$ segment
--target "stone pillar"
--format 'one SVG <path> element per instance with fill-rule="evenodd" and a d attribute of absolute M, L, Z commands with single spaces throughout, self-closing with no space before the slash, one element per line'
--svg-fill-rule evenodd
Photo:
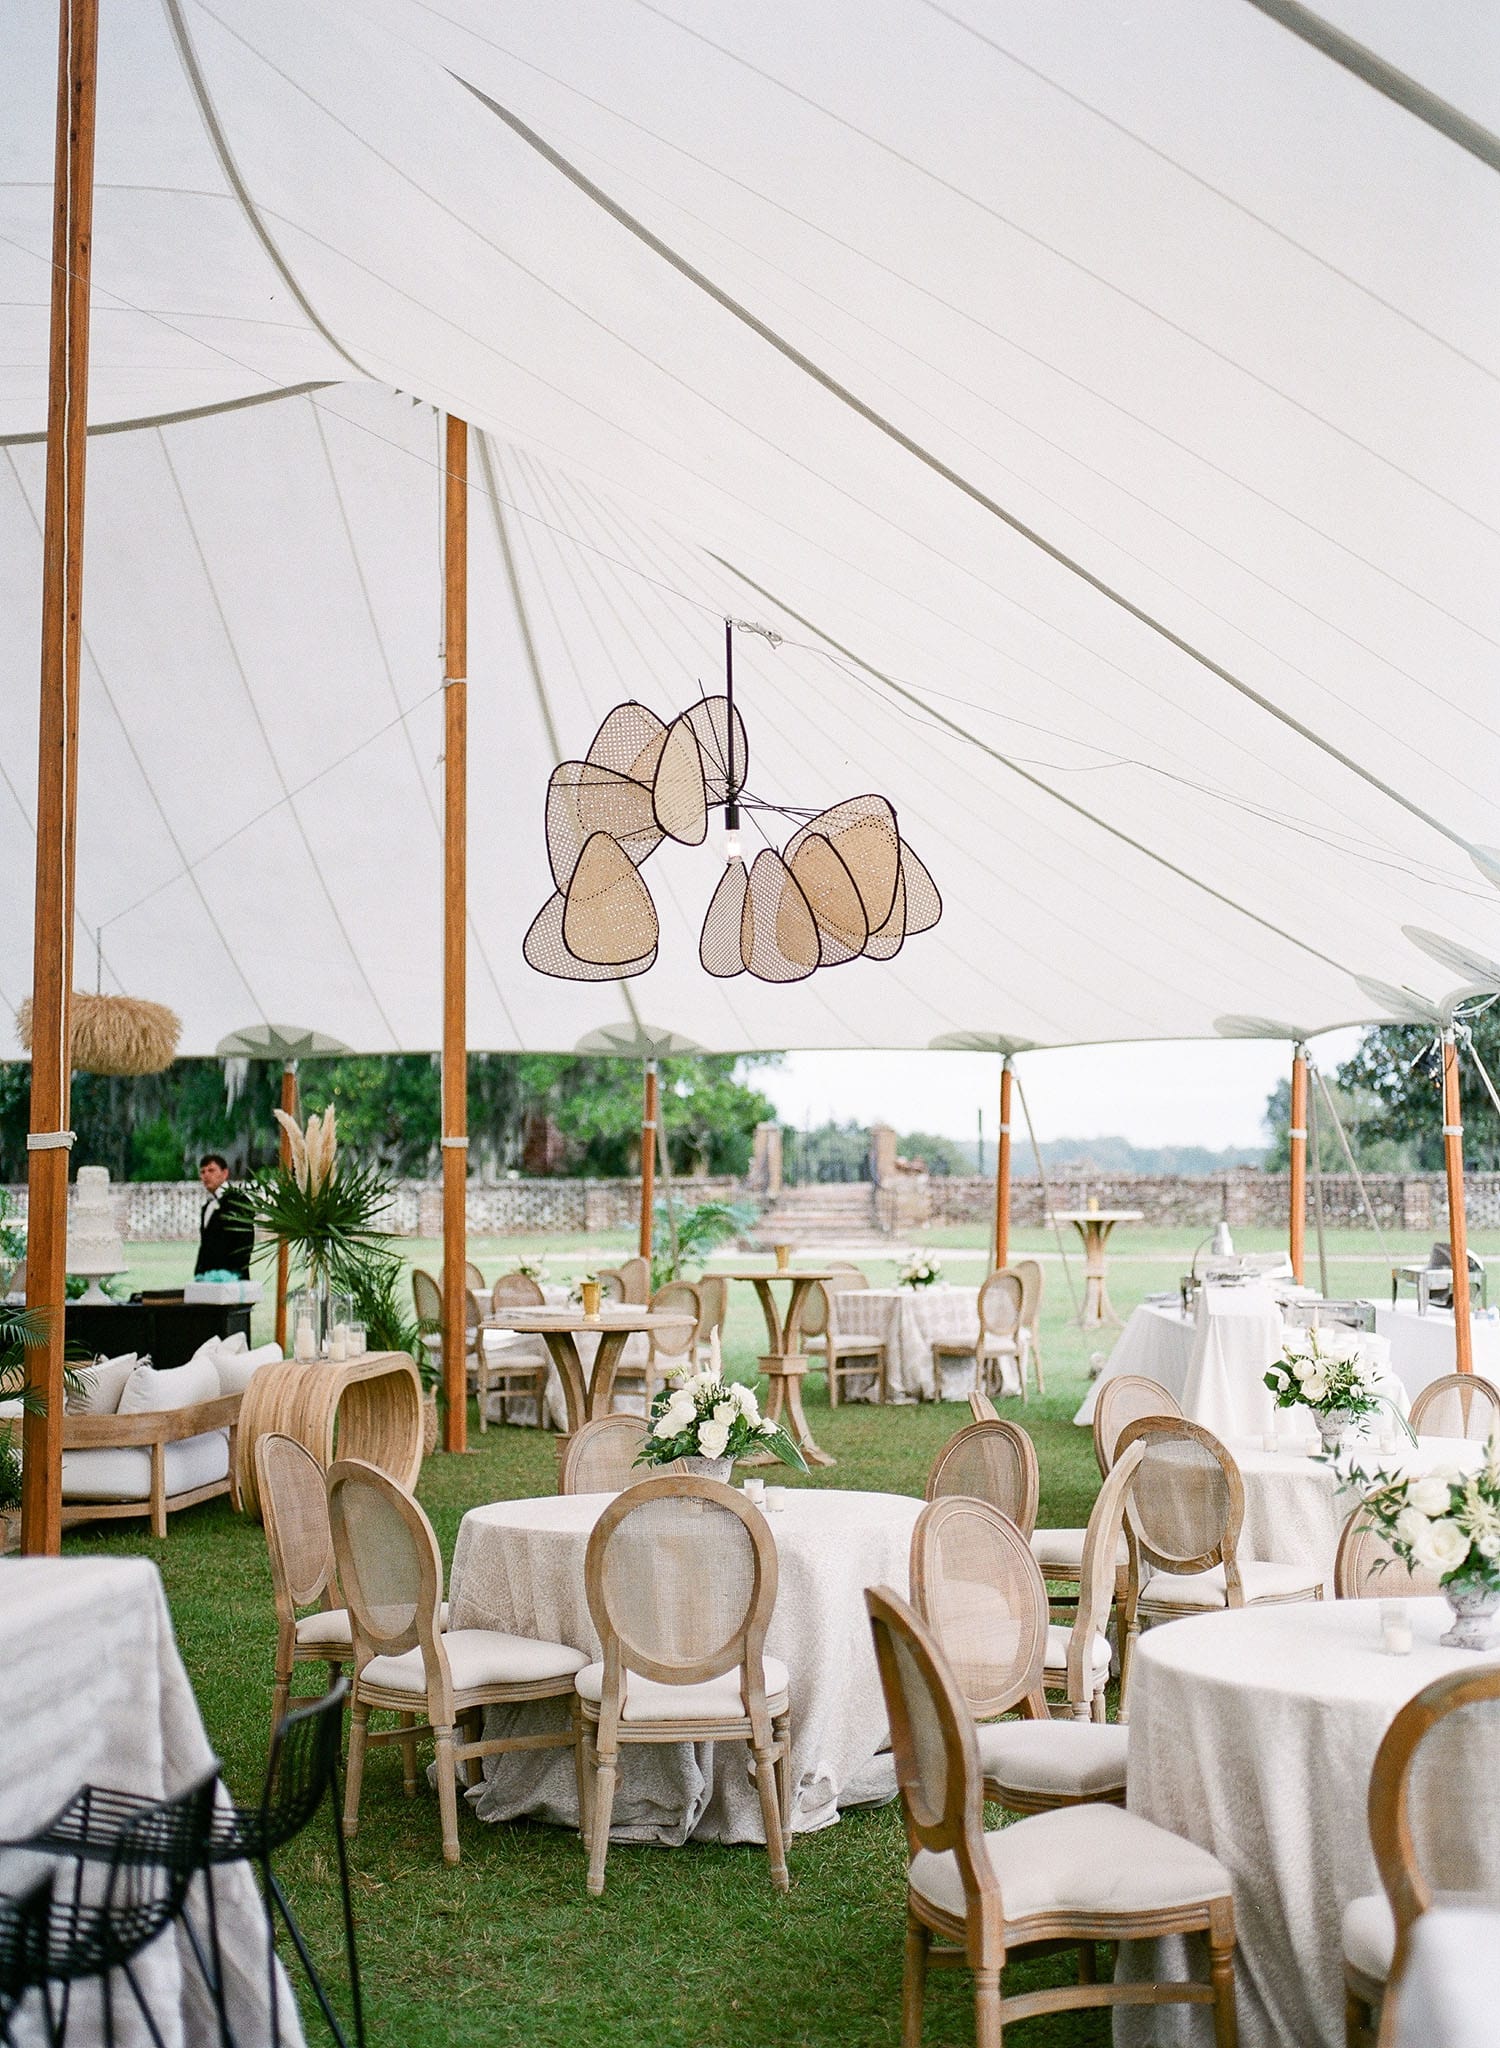
<path fill-rule="evenodd" d="M 895 1177 L 897 1152 L 897 1134 L 893 1128 L 883 1123 L 876 1123 L 871 1130 L 872 1171 L 876 1185 L 885 1185 Z"/>
<path fill-rule="evenodd" d="M 774 1199 L 780 1194 L 783 1184 L 783 1138 L 780 1124 L 773 1121 L 759 1123 L 755 1128 L 753 1154 L 749 1176 L 749 1184 L 766 1195 L 768 1199 Z"/>

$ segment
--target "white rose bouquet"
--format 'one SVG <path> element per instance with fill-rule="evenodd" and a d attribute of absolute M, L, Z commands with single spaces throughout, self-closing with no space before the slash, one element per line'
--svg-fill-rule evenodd
<path fill-rule="evenodd" d="M 917 1255 L 898 1273 L 898 1285 L 915 1290 L 933 1285 L 941 1280 L 943 1269 L 937 1260 L 927 1255 Z"/>
<path fill-rule="evenodd" d="M 1352 1465 L 1339 1470 L 1340 1481 L 1360 1494 L 1364 1523 L 1386 1539 L 1399 1558 L 1413 1566 L 1436 1574 L 1446 1590 L 1451 1584 L 1500 1592 L 1500 1441 L 1492 1437 L 1486 1462 L 1476 1473 L 1444 1469 L 1416 1476 L 1392 1478 L 1368 1474 Z"/>
<path fill-rule="evenodd" d="M 1394 1401 L 1383 1391 L 1378 1369 L 1366 1354 L 1359 1332 L 1340 1328 L 1290 1329 L 1284 1333 L 1282 1355 L 1264 1376 L 1277 1408 L 1307 1407 L 1317 1419 L 1326 1444 L 1333 1446 L 1344 1428 L 1384 1407 L 1390 1409 L 1411 1436 L 1410 1428 Z"/>
<path fill-rule="evenodd" d="M 710 1339 L 710 1364 L 702 1370 L 675 1378 L 653 1400 L 648 1436 L 635 1462 L 650 1466 L 670 1463 L 680 1458 L 737 1459 L 768 1451 L 785 1464 L 805 1472 L 808 1468 L 800 1450 L 781 1425 L 761 1416 L 754 1387 L 725 1380 L 716 1331 Z"/>

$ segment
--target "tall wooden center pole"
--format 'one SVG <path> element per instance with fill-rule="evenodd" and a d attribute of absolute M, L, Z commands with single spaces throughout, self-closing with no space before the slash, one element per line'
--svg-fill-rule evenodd
<path fill-rule="evenodd" d="M 641 1180 L 639 1230 L 639 1254 L 649 1262 L 652 1258 L 654 1242 L 654 1190 L 659 1098 L 658 1064 L 654 1058 L 644 1062 L 643 1117 L 641 1143 Z"/>
<path fill-rule="evenodd" d="M 1010 1217 L 1011 1143 L 1010 1129 L 1013 1080 L 1011 1056 L 1007 1055 L 1003 1059 L 1001 1073 L 994 1230 L 994 1265 L 998 1269 L 1007 1266 Z"/>
<path fill-rule="evenodd" d="M 1453 1275 L 1452 1292 L 1456 1347 L 1456 1369 L 1463 1373 L 1472 1373 L 1473 1365 L 1464 1180 L 1459 1065 L 1454 1033 L 1451 1027 L 1442 1034 L 1443 1114 L 1443 1144 L 1449 1215 L 1449 1231 Z"/>
<path fill-rule="evenodd" d="M 467 1083 L 466 1015 L 467 837 L 467 426 L 450 415 L 446 422 L 445 545 L 445 763 L 443 1044 L 442 1049 L 443 1306 L 444 1448 L 453 1453 L 467 1449 L 466 1289 Z"/>
<path fill-rule="evenodd" d="M 1306 1046 L 1298 1042 L 1294 1050 L 1291 1079 L 1289 1178 L 1289 1239 L 1290 1261 L 1294 1280 L 1300 1285 L 1304 1282 L 1309 1073 Z"/>
<path fill-rule="evenodd" d="M 285 1354 L 287 1349 L 287 1300 L 289 1269 L 289 1247 L 283 1239 L 278 1245 L 276 1287 L 275 1340 Z M 282 1067 L 280 1107 L 285 1115 L 298 1120 L 297 1062 L 288 1061 Z M 283 1168 L 289 1170 L 292 1163 L 290 1139 L 285 1127 L 278 1127 L 280 1131 L 279 1159 Z"/>
<path fill-rule="evenodd" d="M 43 573 L 34 939 L 32 1064 L 28 1148 L 27 1306 L 46 1318 L 46 1343 L 28 1352 L 28 1378 L 46 1399 L 45 1412 L 25 1416 L 22 1542 L 27 1554 L 56 1554 L 60 1548 L 64 1319 L 71 1065 L 71 995 L 75 881 L 76 797 L 97 35 L 97 0 L 61 0 L 56 133 Z"/>

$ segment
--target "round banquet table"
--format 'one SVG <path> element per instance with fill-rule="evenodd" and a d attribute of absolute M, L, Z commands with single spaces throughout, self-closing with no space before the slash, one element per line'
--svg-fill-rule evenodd
<path fill-rule="evenodd" d="M 1403 1702 L 1438 1677 L 1500 1660 L 1500 1648 L 1479 1656 L 1437 1645 L 1451 1616 L 1440 1598 L 1407 1602 L 1416 1647 L 1409 1656 L 1387 1656 L 1380 1647 L 1380 1600 L 1371 1599 L 1253 1608 L 1178 1621 L 1152 1629 L 1140 1640 L 1132 1676 L 1128 1808 L 1213 1852 L 1232 1873 L 1239 1944 L 1237 1983 L 1241 2048 L 1341 2048 L 1345 2037 L 1341 1918 L 1350 1899 L 1380 1890 L 1366 1827 L 1368 1783 L 1380 1739 Z M 1453 1744 L 1441 1760 L 1457 1791 L 1477 1810 L 1500 1875 L 1500 1774 L 1493 1753 Z M 1116 2042 L 1211 2042 L 1207 2008 L 1121 2009 L 1115 2024 Z M 1150 1948 L 1122 1952 L 1122 1970 L 1131 1977 L 1150 1973 Z M 1171 1943 L 1159 1964 L 1168 1975 L 1182 1972 L 1181 1943 Z"/>
<path fill-rule="evenodd" d="M 1244 1483 L 1245 1517 L 1238 1551 L 1245 1558 L 1317 1567 L 1323 1570 L 1325 1597 L 1332 1597 L 1334 1560 L 1342 1527 L 1359 1502 L 1357 1494 L 1340 1486 L 1331 1467 L 1308 1453 L 1281 1447 L 1267 1453 L 1259 1440 L 1229 1444 Z M 1371 1475 L 1412 1475 L 1443 1469 L 1476 1470 L 1484 1458 L 1483 1444 L 1432 1436 L 1413 1445 L 1403 1437 L 1395 1451 L 1356 1447 L 1359 1468 Z"/>
<path fill-rule="evenodd" d="M 840 1337 L 884 1337 L 888 1397 L 893 1401 L 966 1401 L 974 1384 L 974 1360 L 960 1360 L 944 1369 L 940 1384 L 933 1362 L 932 1347 L 934 1337 L 948 1337 L 960 1343 L 979 1343 L 979 1288 L 943 1286 L 935 1287 L 852 1287 L 837 1296 L 832 1314 Z M 839 1399 L 874 1399 L 875 1381 L 873 1373 L 863 1389 L 857 1386 Z M 1022 1389 L 1013 1363 L 1006 1359 L 1011 1393 Z"/>
<path fill-rule="evenodd" d="M 888 1733 L 863 1595 L 867 1585 L 886 1584 L 907 1595 L 910 1535 L 923 1503 L 906 1495 L 787 1488 L 785 1509 L 767 1514 L 779 1559 L 778 1594 L 765 1649 L 789 1667 L 795 1832 L 832 1825 L 839 1808 L 894 1796 L 890 1759 L 875 1762 Z M 536 1497 L 471 1509 L 460 1525 L 450 1579 L 451 1626 L 494 1628 L 569 1644 L 596 1659 L 600 1653 L 585 1597 L 584 1563 L 589 1534 L 612 1494 Z M 764 1842 L 759 1803 L 748 1775 L 749 1750 L 742 1743 L 631 1746 L 623 1752 L 612 1839 L 678 1845 L 689 1837 L 726 1842 Z M 515 1752 L 484 1759 L 484 1781 L 467 1794 L 479 1817 L 496 1822 L 524 1815 L 576 1828 L 578 1817 L 573 1761 L 567 1750 Z M 562 1724 L 560 1702 L 490 1711 L 489 1729 Z"/>

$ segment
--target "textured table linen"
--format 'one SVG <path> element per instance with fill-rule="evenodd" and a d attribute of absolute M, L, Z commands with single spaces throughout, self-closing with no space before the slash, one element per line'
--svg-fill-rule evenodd
<path fill-rule="evenodd" d="M 789 1489 L 784 1510 L 766 1515 L 778 1552 L 780 1585 L 765 1650 L 790 1668 L 794 1831 L 807 1832 L 835 1822 L 839 1806 L 894 1794 L 894 1773 L 874 1761 L 888 1733 L 863 1597 L 866 1586 L 883 1583 L 907 1594 L 910 1535 L 923 1503 L 911 1497 L 835 1490 Z M 570 1644 L 594 1659 L 601 1654 L 585 1598 L 584 1563 L 589 1534 L 612 1495 L 544 1496 L 470 1510 L 460 1526 L 450 1580 L 452 1626 L 494 1628 Z M 689 1837 L 730 1842 L 763 1842 L 759 1803 L 748 1775 L 749 1751 L 745 1744 L 685 1743 L 624 1749 L 611 1839 L 678 1845 Z M 573 1761 L 566 1750 L 486 1757 L 484 1782 L 467 1794 L 481 1818 L 497 1821 L 524 1815 L 574 1827 L 578 1816 Z M 490 1727 L 561 1725 L 562 1706 L 551 1702 L 491 1712 Z"/>
<path fill-rule="evenodd" d="M 45 1823 L 86 1782 L 155 1799 L 175 1794 L 202 1776 L 214 1760 L 175 1641 L 158 1571 L 146 1559 L 13 1559 L 0 1563 L 0 1635 L 5 1645 L 3 1690 L 5 1767 L 0 1774 L 0 1836 L 12 1841 Z M 247 1865 L 216 1871 L 214 1885 L 233 2031 L 240 2048 L 260 2048 L 270 2040 L 264 1913 Z M 194 2048 L 218 2038 L 216 2020 L 184 1937 L 169 1930 L 133 1966 L 168 2048 Z M 98 1988 L 85 1983 L 72 1996 L 68 2040 L 88 2043 L 102 2038 Z M 117 2041 L 125 2048 L 149 2039 L 127 1987 L 117 1981 L 114 2003 Z M 0 1853 L 0 1889 L 19 1890 L 43 1872 L 43 1860 L 22 1851 Z M 302 2043 L 291 1987 L 281 1979 L 280 2032 L 282 2043 Z M 28 2000 L 14 2038 L 27 2048 L 45 2038 L 35 1996 Z M 201 1880 L 192 1892 L 196 1924 L 205 1925 Z M 72 1863 L 59 1866 L 71 1882 Z"/>
<path fill-rule="evenodd" d="M 1141 1638 L 1132 1677 L 1128 1807 L 1213 1852 L 1232 1873 L 1239 1942 L 1237 1983 L 1241 2048 L 1343 2048 L 1344 2008 L 1341 1919 L 1349 1900 L 1380 1889 L 1366 1827 L 1369 1776 L 1381 1738 L 1402 1703 L 1436 1678 L 1500 1658 L 1439 1648 L 1438 1638 L 1451 1621 L 1445 1601 L 1430 1599 L 1406 1603 L 1417 1647 L 1405 1658 L 1381 1652 L 1379 1600 L 1304 1603 L 1201 1616 L 1152 1628 Z M 1443 1759 L 1500 1859 L 1500 1759 L 1454 1744 Z M 1212 2042 L 1208 2011 L 1180 2007 L 1117 2015 L 1117 2042 Z M 1172 1942 L 1161 1967 L 1180 1975 L 1183 1944 Z M 1121 1957 L 1129 1975 L 1148 1974 L 1139 1951 Z"/>
<path fill-rule="evenodd" d="M 1334 1559 L 1343 1525 L 1357 1504 L 1358 1495 L 1340 1486 L 1331 1468 L 1313 1457 L 1280 1449 L 1267 1453 L 1258 1442 L 1229 1444 L 1244 1481 L 1245 1517 L 1239 1548 L 1241 1557 L 1315 1567 L 1323 1572 L 1325 1597 L 1332 1597 Z M 1446 1469 L 1475 1470 L 1483 1460 L 1482 1444 L 1426 1436 L 1415 1447 L 1403 1440 L 1398 1451 L 1355 1450 L 1362 1471 L 1394 1476 Z"/>
<path fill-rule="evenodd" d="M 1453 1312 L 1432 1307 L 1419 1316 L 1415 1303 L 1405 1298 L 1397 1304 L 1375 1303 L 1376 1334 L 1388 1341 L 1391 1366 L 1412 1399 L 1426 1386 L 1457 1369 Z M 1476 1313 L 1470 1324 L 1475 1371 L 1500 1385 L 1500 1321 Z"/>
<path fill-rule="evenodd" d="M 941 1399 L 965 1400 L 974 1385 L 974 1362 L 961 1359 L 944 1368 L 940 1390 L 932 1352 L 934 1338 L 965 1342 L 978 1341 L 978 1288 L 939 1285 L 920 1289 L 853 1289 L 837 1294 L 834 1312 L 840 1334 L 883 1338 L 886 1348 L 889 1397 L 895 1402 Z M 861 1398 L 860 1382 L 850 1387 L 849 1398 Z M 869 1381 L 869 1395 L 873 1397 L 874 1379 Z M 1018 1379 L 1012 1391 L 1020 1392 Z"/>
<path fill-rule="evenodd" d="M 1132 1312 L 1111 1351 L 1102 1372 L 1092 1384 L 1073 1421 L 1080 1427 L 1091 1427 L 1099 1390 L 1108 1379 L 1122 1375 L 1141 1375 L 1159 1382 L 1181 1403 L 1193 1357 L 1196 1324 L 1175 1304 L 1141 1304 Z"/>
<path fill-rule="evenodd" d="M 1500 1911 L 1438 1907 L 1422 1915 L 1414 1928 L 1408 1962 L 1399 1993 L 1395 2048 L 1492 2048 L 1500 2034 Z"/>

